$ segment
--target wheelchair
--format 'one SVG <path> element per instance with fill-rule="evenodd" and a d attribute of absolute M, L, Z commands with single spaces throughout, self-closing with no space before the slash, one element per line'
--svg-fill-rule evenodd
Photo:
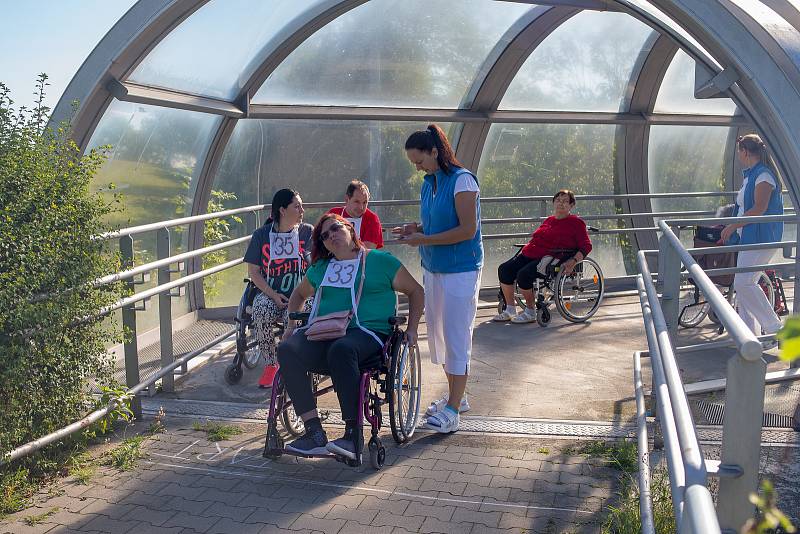
<path fill-rule="evenodd" d="M 252 308 L 254 299 L 261 292 L 249 278 L 244 278 L 246 286 L 237 309 L 234 320 L 236 324 L 236 352 L 233 362 L 225 369 L 225 379 L 228 384 L 233 385 L 238 384 L 243 375 L 243 366 L 251 370 L 257 367 L 260 356 L 254 336 L 254 328 L 252 318 Z M 274 334 L 279 340 L 283 333 L 283 325 L 279 325 L 275 330 Z"/>
<path fill-rule="evenodd" d="M 550 305 L 554 304 L 557 311 L 566 320 L 575 323 L 585 322 L 595 314 L 603 299 L 605 288 L 603 272 L 598 263 L 592 258 L 586 257 L 577 263 L 571 273 L 566 274 L 558 263 L 552 262 L 546 267 L 544 276 L 535 278 L 533 289 L 535 293 L 536 323 L 545 328 L 551 321 Z M 554 250 L 554 255 L 563 258 L 572 257 L 578 250 Z M 498 290 L 498 313 L 503 313 L 506 303 L 502 290 Z M 516 303 L 524 308 L 526 304 L 520 292 L 515 290 Z M 519 249 L 516 254 L 520 254 L 525 244 L 514 244 Z"/>
<path fill-rule="evenodd" d="M 416 430 L 420 413 L 421 381 L 421 365 L 418 351 L 407 344 L 404 331 L 400 328 L 406 321 L 406 317 L 392 317 L 388 320 L 392 330 L 381 351 L 380 364 L 376 367 L 361 369 L 359 401 L 359 412 L 370 426 L 371 436 L 368 445 L 370 465 L 379 471 L 385 463 L 385 449 L 378 435 L 383 422 L 382 406 L 387 405 L 392 438 L 399 444 L 408 441 Z M 274 379 L 267 421 L 266 439 L 263 454 L 265 458 L 276 459 L 285 454 L 310 458 L 319 457 L 335 459 L 352 467 L 362 466 L 363 438 L 358 436 L 355 460 L 330 453 L 319 455 L 306 455 L 285 449 L 283 436 L 278 430 L 278 419 L 284 421 L 289 410 L 294 411 L 283 382 L 280 369 Z M 306 312 L 290 313 L 291 320 L 307 321 L 310 314 Z M 303 430 L 301 422 L 291 428 L 284 424 L 290 435 L 299 436 Z M 319 397 L 333 390 L 333 385 L 314 389 L 314 396 Z"/>

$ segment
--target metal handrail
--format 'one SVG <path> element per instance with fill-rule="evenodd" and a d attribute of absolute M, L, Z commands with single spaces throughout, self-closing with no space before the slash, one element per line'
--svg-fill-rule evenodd
<path fill-rule="evenodd" d="M 48 445 L 64 438 L 78 431 L 107 416 L 118 404 L 117 399 L 112 399 L 106 407 L 94 411 L 83 418 L 65 427 L 16 448 L 0 457 L 0 466 L 1 466 L 28 455 Z M 233 329 L 215 338 L 200 348 L 185 355 L 162 369 L 146 380 L 127 390 L 126 394 L 135 395 L 142 391 L 170 372 L 179 367 L 186 364 L 192 359 L 217 344 L 232 336 L 237 332 Z"/>
<path fill-rule="evenodd" d="M 644 392 L 641 369 L 641 352 L 637 351 L 634 355 L 634 381 L 636 406 L 638 464 L 638 477 L 640 500 L 640 514 L 642 529 L 642 534 L 655 534 L 655 527 L 653 518 L 652 501 L 650 490 L 650 473 L 647 425 Z"/>

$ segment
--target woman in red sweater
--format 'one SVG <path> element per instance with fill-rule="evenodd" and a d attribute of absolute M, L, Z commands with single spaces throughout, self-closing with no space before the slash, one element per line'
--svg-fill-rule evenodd
<path fill-rule="evenodd" d="M 559 260 L 566 273 L 570 273 L 577 263 L 589 254 L 592 248 L 585 222 L 580 218 L 570 213 L 575 204 L 575 196 L 571 190 L 560 190 L 553 197 L 553 215 L 546 219 L 533 234 L 528 244 L 515 257 L 498 266 L 498 276 L 506 304 L 505 309 L 493 318 L 494 321 L 510 321 L 514 323 L 527 323 L 536 321 L 535 299 L 533 284 L 536 277 L 543 278 L 546 266 L 553 260 Z M 526 308 L 517 314 L 514 296 L 514 288 L 515 280 L 526 300 Z M 579 251 L 573 255 L 562 252 L 565 250 Z"/>

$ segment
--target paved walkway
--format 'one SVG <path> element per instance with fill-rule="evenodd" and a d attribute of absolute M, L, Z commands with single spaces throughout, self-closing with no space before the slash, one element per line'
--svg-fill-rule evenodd
<path fill-rule="evenodd" d="M 174 419 L 167 423 L 168 431 L 145 442 L 146 455 L 133 471 L 124 472 L 104 466 L 86 486 L 69 479 L 38 499 L 36 506 L 7 518 L 0 526 L 0 532 L 28 533 L 105 532 L 120 534 L 129 532 L 166 533 L 323 532 L 327 534 L 358 532 L 440 532 L 569 533 L 598 532 L 606 506 L 614 500 L 618 473 L 597 459 L 563 454 L 569 441 L 462 434 L 448 435 L 416 434 L 411 443 L 396 447 L 389 434 L 382 437 L 387 449 L 387 465 L 379 472 L 366 465 L 355 470 L 328 459 L 309 460 L 286 457 L 273 461 L 262 459 L 263 425 L 252 425 L 232 441 L 209 443 L 205 432 L 192 430 L 191 421 Z M 54 512 L 32 527 L 25 524 L 23 518 L 44 514 Z M 342 427 L 329 427 L 329 436 L 336 437 Z"/>

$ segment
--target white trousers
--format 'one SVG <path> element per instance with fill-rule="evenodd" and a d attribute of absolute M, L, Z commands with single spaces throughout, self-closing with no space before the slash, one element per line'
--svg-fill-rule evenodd
<path fill-rule="evenodd" d="M 478 293 L 480 285 L 481 271 L 472 271 L 460 273 L 431 273 L 423 269 L 423 283 L 425 291 L 425 314 L 428 342 L 432 363 L 444 366 L 445 372 L 455 375 L 469 375 L 474 320 L 476 316 Z"/>
<path fill-rule="evenodd" d="M 761 328 L 766 333 L 773 333 L 780 329 L 782 323 L 771 306 L 762 288 L 758 286 L 757 281 L 760 272 L 735 273 L 734 285 L 738 313 L 748 327 L 757 335 L 761 335 Z M 774 253 L 774 249 L 752 250 L 738 252 L 737 268 L 769 263 Z"/>

